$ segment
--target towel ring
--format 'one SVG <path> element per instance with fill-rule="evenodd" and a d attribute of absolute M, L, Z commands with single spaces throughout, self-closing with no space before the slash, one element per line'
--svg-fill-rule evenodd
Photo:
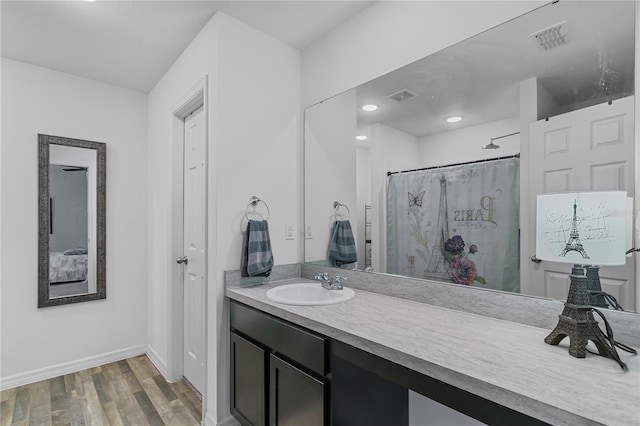
<path fill-rule="evenodd" d="M 347 219 L 350 219 L 350 211 L 347 205 L 341 203 L 335 200 L 333 205 L 334 207 L 334 215 L 338 215 L 338 210 L 340 207 L 344 207 L 347 211 L 348 217 L 347 215 Z"/>
<path fill-rule="evenodd" d="M 248 216 L 249 212 L 249 207 L 251 206 L 255 208 L 258 203 L 262 202 L 265 206 L 267 210 L 267 216 L 265 220 L 269 220 L 270 214 L 269 206 L 267 204 L 264 200 L 262 200 L 255 196 L 251 196 L 249 202 L 245 211 L 245 219 L 250 220 Z"/>

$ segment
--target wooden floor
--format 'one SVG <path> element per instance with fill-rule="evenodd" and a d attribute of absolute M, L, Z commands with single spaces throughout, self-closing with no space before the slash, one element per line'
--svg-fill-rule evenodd
<path fill-rule="evenodd" d="M 200 396 L 187 382 L 167 383 L 146 355 L 137 357 L 11 389 L 0 392 L 0 426 L 11 425 L 170 425 L 184 426 L 201 424 L 201 403 Z"/>

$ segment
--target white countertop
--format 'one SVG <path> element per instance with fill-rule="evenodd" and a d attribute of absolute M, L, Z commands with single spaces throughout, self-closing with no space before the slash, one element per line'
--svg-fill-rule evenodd
<path fill-rule="evenodd" d="M 291 281 L 282 281 L 254 287 L 234 287 L 225 289 L 228 297 L 386 359 L 551 424 L 605 424 L 619 426 L 640 425 L 640 358 L 619 350 L 622 359 L 630 369 L 625 373 L 614 360 L 590 354 L 583 360 L 568 355 L 569 338 L 565 338 L 558 347 L 544 343 L 548 330 L 411 301 L 357 290 L 354 298 L 341 304 L 318 306 L 298 306 L 275 303 L 266 298 L 266 290 Z"/>

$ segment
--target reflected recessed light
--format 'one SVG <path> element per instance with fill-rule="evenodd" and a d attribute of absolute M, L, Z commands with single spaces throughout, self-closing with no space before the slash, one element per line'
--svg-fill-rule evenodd
<path fill-rule="evenodd" d="M 362 109 L 369 112 L 374 111 L 378 109 L 378 106 L 373 104 L 370 104 L 362 106 Z"/>
<path fill-rule="evenodd" d="M 462 120 L 462 117 L 456 116 L 451 117 L 447 118 L 447 122 L 452 123 L 458 122 Z"/>
<path fill-rule="evenodd" d="M 358 140 L 366 140 L 367 138 L 367 136 L 365 135 L 359 135 L 355 137 Z"/>

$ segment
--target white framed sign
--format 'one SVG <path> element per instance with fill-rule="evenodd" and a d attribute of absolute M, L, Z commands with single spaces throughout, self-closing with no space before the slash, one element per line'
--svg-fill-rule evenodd
<path fill-rule="evenodd" d="M 627 194 L 623 191 L 595 191 L 585 192 L 542 194 L 537 196 L 536 224 L 536 257 L 541 260 L 567 263 L 601 265 L 625 265 L 627 209 Z"/>

